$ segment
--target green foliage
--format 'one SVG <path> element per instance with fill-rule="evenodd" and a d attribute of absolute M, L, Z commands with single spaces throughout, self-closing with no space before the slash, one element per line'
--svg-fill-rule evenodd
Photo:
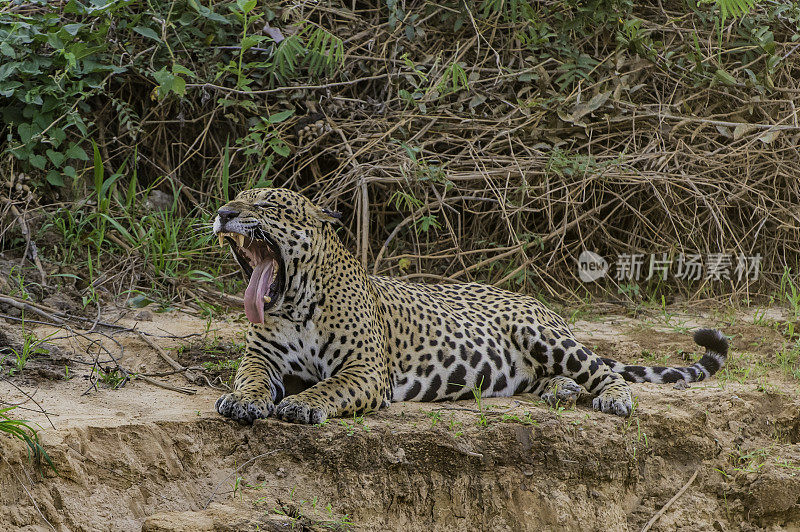
<path fill-rule="evenodd" d="M 148 284 L 179 287 L 181 278 L 220 285 L 235 283 L 222 253 L 212 253 L 208 228 L 215 206 L 242 188 L 287 183 L 313 195 L 319 192 L 350 209 L 343 196 L 357 172 L 342 172 L 344 144 L 350 144 L 363 171 L 380 158 L 387 161 L 377 183 L 370 178 L 370 234 L 382 243 L 399 222 L 406 227 L 388 251 L 412 247 L 430 257 L 445 243 L 441 233 L 452 233 L 466 251 L 478 239 L 510 245 L 514 233 L 549 234 L 541 212 L 540 180 L 574 182 L 586 178 L 589 189 L 548 203 L 610 201 L 592 190 L 615 190 L 629 173 L 659 172 L 677 160 L 651 161 L 633 156 L 625 168 L 613 154 L 642 145 L 638 137 L 660 120 L 664 142 L 689 142 L 689 124 L 650 116 L 659 113 L 748 122 L 731 135 L 736 142 L 749 123 L 778 125 L 758 140 L 767 143 L 786 128 L 771 90 L 791 79 L 791 43 L 797 41 L 800 12 L 796 2 L 763 2 L 753 10 L 754 0 L 719 0 L 713 3 L 687 2 L 684 13 L 665 20 L 663 12 L 625 0 L 483 0 L 476 2 L 411 3 L 388 0 L 372 6 L 260 3 L 253 0 L 181 1 L 39 0 L 12 4 L 0 13 L 0 146 L 9 173 L 29 172 L 47 233 L 35 235 L 44 259 L 76 280 L 86 306 L 97 301 L 109 264 L 118 264 L 136 278 L 134 287 L 153 295 Z M 570 241 L 551 242 L 533 257 L 511 256 L 476 274 L 483 280 L 528 290 L 542 275 L 537 261 Z M 296 133 L 299 116 L 323 113 L 347 139 L 340 144 L 336 134 L 317 139 L 314 154 Z M 144 206 L 154 189 L 171 192 L 176 201 L 165 210 Z M 676 104 L 696 87 L 711 90 L 709 105 Z M 421 271 L 454 272 L 452 265 L 425 258 L 413 263 Z M 715 140 L 715 126 L 699 127 L 690 138 Z M 10 230 L 2 244 L 19 247 L 24 240 Z M 630 143 L 615 139 L 635 122 Z M 45 207 L 80 197 L 71 208 Z M 547 214 L 571 220 L 571 213 L 547 210 Z M 621 207 L 635 209 L 639 194 Z M 117 276 L 106 287 L 127 285 Z M 713 38 L 727 16 L 725 34 Z M 398 171 L 403 175 L 398 183 L 386 178 Z M 458 175 L 458 191 L 453 190 L 452 175 Z"/>
<path fill-rule="evenodd" d="M 288 157 L 291 152 L 288 144 L 282 139 L 280 125 L 294 115 L 295 109 L 287 109 L 271 115 L 266 118 L 256 118 L 253 125 L 249 129 L 248 134 L 237 140 L 236 144 L 243 149 L 242 153 L 246 156 L 254 155 L 261 162 L 262 166 L 258 180 L 250 186 L 258 187 L 271 186 L 271 182 L 266 177 L 276 157 Z M 225 153 L 226 160 L 224 167 L 228 168 L 228 149 Z M 223 182 L 227 184 L 227 173 L 223 177 Z M 229 197 L 226 192 L 225 198 Z"/>
<path fill-rule="evenodd" d="M 708 2 L 714 2 L 721 14 L 721 26 L 728 16 L 737 17 L 742 17 L 750 12 L 753 8 L 761 0 L 704 0 Z"/>
<path fill-rule="evenodd" d="M 46 350 L 41 345 L 50 338 L 56 334 L 52 333 L 43 339 L 39 339 L 34 333 L 27 328 L 24 319 L 21 328 L 22 340 L 22 345 L 17 349 L 10 347 L 6 347 L 7 352 L 14 357 L 10 360 L 11 366 L 7 372 L 10 377 L 23 371 L 29 359 L 38 355 L 48 354 Z M 9 357 L 8 354 L 0 353 L 0 368 Z M 22 285 L 20 280 L 20 287 Z"/>
<path fill-rule="evenodd" d="M 797 285 L 796 279 L 796 275 L 793 276 L 791 268 L 785 268 L 780 283 L 779 295 L 781 300 L 789 305 L 794 320 L 797 320 L 800 316 L 800 286 Z"/>
<path fill-rule="evenodd" d="M 501 414 L 501 422 L 508 423 L 519 423 L 525 425 L 538 425 L 538 421 L 532 418 L 531 412 L 525 412 L 522 416 L 515 414 Z"/>
<path fill-rule="evenodd" d="M 502 20 L 512 23 L 533 19 L 537 12 L 528 0 L 483 0 L 478 8 L 484 18 L 489 18 L 495 16 L 500 16 Z"/>
<path fill-rule="evenodd" d="M 193 84 L 218 83 L 244 91 L 300 79 L 315 79 L 333 74 L 343 63 L 344 49 L 341 39 L 319 25 L 308 21 L 297 22 L 290 36 L 277 43 L 271 36 L 254 33 L 255 25 L 276 19 L 275 13 L 251 0 L 242 0 L 229 4 L 227 12 L 218 12 L 196 0 L 178 3 L 165 0 L 141 3 L 72 0 L 66 4 L 43 1 L 23 11 L 5 10 L 0 13 L 0 116 L 2 120 L 0 148 L 20 162 L 22 168 L 44 178 L 52 186 L 63 187 L 83 175 L 92 164 L 89 155 L 93 139 L 97 140 L 98 96 L 111 101 L 117 113 L 115 118 L 135 143 L 141 130 L 139 112 L 117 94 L 121 83 L 133 83 L 140 93 L 144 86 L 151 99 L 188 98 Z M 251 100 L 221 98 L 220 105 L 254 108 Z M 285 157 L 289 153 L 279 145 L 275 151 Z M 238 46 L 209 46 L 216 42 Z"/>
<path fill-rule="evenodd" d="M 437 89 L 443 96 L 465 90 L 469 90 L 468 76 L 464 68 L 466 64 L 454 62 L 444 70 L 441 80 L 437 86 Z"/>
<path fill-rule="evenodd" d="M 423 206 L 423 202 L 410 193 L 399 190 L 394 192 L 389 202 L 394 204 L 396 209 L 402 211 L 415 211 Z"/>
<path fill-rule="evenodd" d="M 308 67 L 311 74 L 316 77 L 320 77 L 324 75 L 331 75 L 342 63 L 344 59 L 344 49 L 342 40 L 321 27 L 316 27 L 308 23 L 301 31 L 301 36 L 304 36 L 307 40 L 305 47 L 306 52 L 305 63 Z"/>
<path fill-rule="evenodd" d="M 25 330 L 23 325 L 23 344 L 19 350 L 9 348 L 11 352 L 14 356 L 13 365 L 8 371 L 9 376 L 22 371 L 30 358 L 37 355 L 47 354 L 47 351 L 40 346 L 47 339 L 40 340 L 31 332 Z"/>
<path fill-rule="evenodd" d="M 104 368 L 100 366 L 93 366 L 91 378 L 95 378 L 109 388 L 116 389 L 121 387 L 128 381 L 128 376 L 121 370 L 119 366 Z"/>
<path fill-rule="evenodd" d="M 220 273 L 221 264 L 210 259 L 207 252 L 214 244 L 213 234 L 205 229 L 210 226 L 213 210 L 182 216 L 177 215 L 177 200 L 162 210 L 148 205 L 147 196 L 151 191 L 146 190 L 142 199 L 137 198 L 137 171 L 129 172 L 127 159 L 117 172 L 107 175 L 104 162 L 97 147 L 93 145 L 94 181 L 89 198 L 68 208 L 60 208 L 53 212 L 42 227 L 41 232 L 54 232 L 59 238 L 52 258 L 60 261 L 75 269 L 76 273 L 70 275 L 84 281 L 87 286 L 83 296 L 84 307 L 99 300 L 93 282 L 97 273 L 117 263 L 121 255 L 136 254 L 146 264 L 154 286 L 164 279 L 185 277 L 194 281 L 212 283 L 219 287 L 223 286 Z M 120 185 L 123 177 L 129 180 L 127 187 Z M 180 191 L 174 190 L 173 199 Z"/>
<path fill-rule="evenodd" d="M 9 413 L 17 407 L 0 408 L 0 432 L 8 435 L 25 443 L 28 448 L 28 456 L 29 460 L 34 460 L 38 465 L 43 458 L 48 465 L 56 474 L 58 472 L 53 463 L 51 458 L 41 444 L 37 430 L 33 427 L 31 422 L 12 418 Z"/>

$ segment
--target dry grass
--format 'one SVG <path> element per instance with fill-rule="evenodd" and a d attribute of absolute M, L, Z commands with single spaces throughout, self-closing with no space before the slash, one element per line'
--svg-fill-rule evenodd
<path fill-rule="evenodd" d="M 777 4 L 765 2 L 751 20 L 772 30 L 775 45 L 760 47 L 740 22 L 728 20 L 720 37 L 706 6 L 696 12 L 674 1 L 637 3 L 627 20 L 640 20 L 627 34 L 610 6 L 603 23 L 579 4 L 547 1 L 535 4 L 535 20 L 513 20 L 507 6 L 484 17 L 476 7 L 454 32 L 460 4 L 407 2 L 404 23 L 388 24 L 386 3 L 367 4 L 300 2 L 284 6 L 278 25 L 287 31 L 296 20 L 312 20 L 343 40 L 345 57 L 342 68 L 328 81 L 289 87 L 262 87 L 249 94 L 212 84 L 190 85 L 186 98 L 151 102 L 140 79 L 123 79 L 115 90 L 118 99 L 129 102 L 138 114 L 136 142 L 123 129 L 112 100 L 98 102 L 98 136 L 104 162 L 115 168 L 137 148 L 141 183 L 180 188 L 183 213 L 208 209 L 239 188 L 253 184 L 262 172 L 266 148 L 252 144 L 257 153 L 249 155 L 231 140 L 245 135 L 251 117 L 295 108 L 295 117 L 274 127 L 271 134 L 290 143 L 292 155 L 276 159 L 267 175 L 276 186 L 292 187 L 345 214 L 342 236 L 371 272 L 425 280 L 478 280 L 560 299 L 581 298 L 587 293 L 577 278 L 576 257 L 585 248 L 610 258 L 621 253 L 701 253 L 762 254 L 760 283 L 725 281 L 669 284 L 671 292 L 695 298 L 722 294 L 747 295 L 774 289 L 787 266 L 797 272 L 800 182 L 798 103 L 800 95 L 795 19 L 773 12 Z M 561 27 L 568 46 L 530 44 L 530 36 L 547 24 Z M 240 106 L 223 108 L 216 103 L 222 97 L 256 104 L 255 114 Z M 221 179 L 226 144 L 229 148 L 230 192 Z M 318 133 L 302 135 L 303 128 L 320 120 L 326 127 Z M 570 66 L 569 51 L 592 62 Z M 465 80 L 453 75 L 453 63 L 462 64 Z M 617 287 L 610 279 L 604 289 L 615 295 Z"/>

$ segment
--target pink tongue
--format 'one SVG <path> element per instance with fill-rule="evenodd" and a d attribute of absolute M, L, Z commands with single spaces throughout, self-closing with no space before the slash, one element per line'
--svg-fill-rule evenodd
<path fill-rule="evenodd" d="M 266 260 L 255 267 L 244 295 L 244 303 L 246 315 L 249 321 L 255 324 L 261 324 L 264 320 L 264 297 L 270 288 L 273 274 L 273 260 Z"/>

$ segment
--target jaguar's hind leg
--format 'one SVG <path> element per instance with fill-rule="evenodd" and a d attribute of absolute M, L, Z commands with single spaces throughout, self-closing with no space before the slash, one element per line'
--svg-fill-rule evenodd
<path fill-rule="evenodd" d="M 565 323 L 559 322 L 554 316 L 549 324 L 537 327 L 535 332 L 529 327 L 530 336 L 519 338 L 523 346 L 527 340 L 530 346 L 530 355 L 522 358 L 523 369 L 527 369 L 534 379 L 551 378 L 559 376 L 568 378 L 582 386 L 591 394 L 596 396 L 592 403 L 594 408 L 603 412 L 624 416 L 629 416 L 632 408 L 632 399 L 630 389 L 620 374 L 615 373 L 594 353 L 575 339 Z"/>
<path fill-rule="evenodd" d="M 621 375 L 612 371 L 610 367 L 604 363 L 600 357 L 572 339 L 571 341 L 576 344 L 574 352 L 564 357 L 568 359 L 563 372 L 585 387 L 590 394 L 596 395 L 592 403 L 594 409 L 607 413 L 623 416 L 629 416 L 633 407 L 630 388 Z M 576 363 L 579 359 L 576 353 L 581 353 L 580 364 Z"/>

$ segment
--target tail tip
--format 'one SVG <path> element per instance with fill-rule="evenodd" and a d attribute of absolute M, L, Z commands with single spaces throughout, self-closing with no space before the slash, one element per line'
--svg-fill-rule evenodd
<path fill-rule="evenodd" d="M 727 337 L 722 332 L 717 329 L 703 328 L 694 332 L 694 341 L 699 345 L 723 357 L 727 357 L 729 342 Z"/>

